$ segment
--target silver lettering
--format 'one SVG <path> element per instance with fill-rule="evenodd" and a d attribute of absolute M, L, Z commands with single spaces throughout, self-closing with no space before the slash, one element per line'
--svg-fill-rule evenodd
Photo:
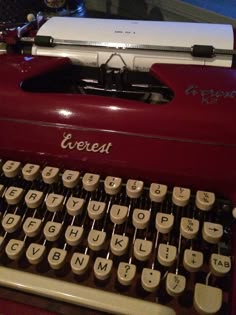
<path fill-rule="evenodd" d="M 91 143 L 87 141 L 73 141 L 72 136 L 72 134 L 63 133 L 63 139 L 61 143 L 61 148 L 64 149 L 73 150 L 77 149 L 79 151 L 84 151 L 96 153 L 101 153 L 110 154 L 110 152 L 112 148 L 112 143 L 106 143 L 102 144 L 96 143 Z"/>
<path fill-rule="evenodd" d="M 198 86 L 194 85 L 190 85 L 185 91 L 185 95 L 190 96 L 194 96 L 200 95 L 202 99 L 202 104 L 216 104 L 220 98 L 225 98 L 223 99 L 230 98 L 235 98 L 236 96 L 236 90 L 226 91 L 222 90 L 206 89 L 200 89 Z"/>
<path fill-rule="evenodd" d="M 72 142 L 67 142 L 73 137 L 71 136 L 73 135 L 64 133 L 63 136 L 64 138 L 61 143 L 61 148 L 66 149 L 68 148 L 72 150 L 73 149 L 76 147 L 76 142 L 73 147 L 71 143 Z"/>

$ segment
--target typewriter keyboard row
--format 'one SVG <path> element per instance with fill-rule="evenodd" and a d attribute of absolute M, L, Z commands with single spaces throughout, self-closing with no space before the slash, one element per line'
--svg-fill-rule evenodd
<path fill-rule="evenodd" d="M 101 179 L 100 174 L 83 173 L 73 170 L 61 170 L 55 167 L 21 163 L 17 161 L 1 161 L 0 189 L 0 285 L 70 303 L 84 306 L 115 314 L 159 314 L 163 315 L 182 314 L 227 314 L 229 302 L 231 262 L 231 229 L 234 211 L 228 201 L 219 198 L 212 192 L 199 190 L 191 192 L 189 188 L 175 187 L 169 189 L 165 184 L 153 183 L 147 188 L 141 180 L 129 179 L 124 182 L 121 178 L 110 176 Z"/>

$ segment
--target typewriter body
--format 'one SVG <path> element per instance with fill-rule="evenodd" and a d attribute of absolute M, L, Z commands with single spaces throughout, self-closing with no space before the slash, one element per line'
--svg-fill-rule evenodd
<path fill-rule="evenodd" d="M 234 205 L 236 201 L 236 128 L 234 123 L 236 91 L 235 83 L 236 71 L 233 64 L 234 34 L 230 26 L 128 21 L 92 20 L 54 17 L 35 29 L 36 21 L 15 31 L 9 29 L 2 31 L 0 49 L 0 125 L 1 129 L 0 146 L 1 165 L 0 192 L 1 197 L 0 258 L 0 286 L 57 300 L 73 306 L 72 314 L 80 306 L 116 314 L 198 314 L 235 314 L 236 278 L 234 268 Z"/>

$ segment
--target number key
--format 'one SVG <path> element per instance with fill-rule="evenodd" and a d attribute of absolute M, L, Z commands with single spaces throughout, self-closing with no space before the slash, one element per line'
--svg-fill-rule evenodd
<path fill-rule="evenodd" d="M 161 203 L 165 198 L 167 193 L 167 189 L 168 189 L 166 185 L 156 184 L 157 183 L 152 183 L 150 187 L 149 194 L 149 198 L 150 196 L 151 201 Z"/>
<path fill-rule="evenodd" d="M 140 181 L 129 179 L 127 182 L 126 187 L 126 191 L 127 195 L 131 198 L 139 198 L 141 195 L 143 190 L 144 184 L 142 181 Z"/>
<path fill-rule="evenodd" d="M 39 165 L 31 164 L 27 163 L 23 168 L 22 170 L 22 174 L 25 180 L 29 181 L 33 181 L 38 177 L 40 169 L 40 166 Z"/>
<path fill-rule="evenodd" d="M 7 160 L 9 161 L 6 161 L 2 168 L 3 171 L 5 176 L 9 178 L 12 178 L 18 175 L 19 171 L 20 171 L 21 163 L 17 161 Z"/>
<path fill-rule="evenodd" d="M 56 182 L 57 182 L 59 175 L 59 168 L 57 168 L 48 166 L 44 168 L 42 172 L 42 176 L 43 180 L 46 184 L 52 184 Z"/>
<path fill-rule="evenodd" d="M 62 177 L 63 185 L 68 188 L 73 188 L 77 185 L 79 181 L 80 173 L 77 171 L 66 170 L 63 174 Z"/>
<path fill-rule="evenodd" d="M 98 187 L 100 179 L 100 175 L 97 174 L 85 173 L 82 180 L 83 187 L 86 191 L 91 192 L 95 191 Z"/>

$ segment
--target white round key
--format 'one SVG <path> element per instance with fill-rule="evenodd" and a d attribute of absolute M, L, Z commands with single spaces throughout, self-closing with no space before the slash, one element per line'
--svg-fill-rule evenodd
<path fill-rule="evenodd" d="M 165 234 L 170 232 L 172 230 L 174 223 L 174 216 L 171 214 L 164 213 L 158 212 L 156 216 L 155 225 L 156 228 L 158 232 Z"/>
<path fill-rule="evenodd" d="M 110 213 L 110 217 L 111 221 L 115 224 L 122 224 L 126 221 L 128 212 L 128 207 L 124 206 L 116 205 L 112 205 L 112 207 Z"/>
<path fill-rule="evenodd" d="M 89 248 L 95 251 L 99 251 L 104 248 L 106 237 L 106 232 L 98 230 L 90 230 L 90 231 L 88 235 L 88 244 Z"/>
<path fill-rule="evenodd" d="M 154 183 L 152 183 L 150 187 L 149 194 L 150 199 L 151 201 L 160 203 L 163 202 L 167 194 L 168 187 L 165 185 Z"/>
<path fill-rule="evenodd" d="M 147 268 L 143 268 L 141 278 L 141 283 L 144 290 L 148 292 L 155 292 L 157 289 L 160 283 L 161 278 L 161 274 L 160 271 L 152 269 Z"/>
<path fill-rule="evenodd" d="M 230 272 L 231 268 L 231 261 L 230 257 L 214 253 L 212 253 L 210 259 L 210 267 L 213 274 L 220 277 L 224 276 Z"/>
<path fill-rule="evenodd" d="M 58 181 L 59 176 L 59 172 L 60 172 L 59 168 L 57 168 L 48 166 L 44 168 L 42 172 L 42 176 L 43 180 L 46 184 L 52 184 Z"/>
<path fill-rule="evenodd" d="M 202 236 L 205 241 L 212 244 L 216 244 L 219 243 L 223 235 L 223 226 L 220 224 L 209 222 L 204 222 L 202 232 Z"/>
<path fill-rule="evenodd" d="M 96 201 L 91 200 L 88 205 L 87 209 L 88 213 L 88 216 L 93 220 L 98 220 L 102 219 L 105 213 L 106 209 L 106 203 L 102 202 Z"/>
<path fill-rule="evenodd" d="M 27 163 L 22 169 L 22 174 L 25 180 L 30 181 L 34 181 L 39 175 L 40 171 L 40 167 L 39 165 Z"/>
<path fill-rule="evenodd" d="M 5 198 L 8 204 L 10 205 L 14 205 L 18 204 L 21 200 L 24 194 L 24 190 L 23 189 L 18 187 L 10 186 L 5 193 Z"/>
<path fill-rule="evenodd" d="M 215 202 L 215 194 L 211 192 L 201 191 L 197 191 L 195 202 L 197 208 L 203 211 L 207 211 L 211 210 Z"/>
<path fill-rule="evenodd" d="M 133 199 L 139 198 L 141 195 L 143 191 L 144 185 L 143 181 L 139 181 L 130 179 L 127 181 L 126 188 L 126 192 L 129 197 Z"/>
<path fill-rule="evenodd" d="M 25 196 L 25 201 L 27 205 L 28 208 L 33 209 L 37 208 L 42 204 L 44 197 L 43 192 L 35 190 L 29 190 Z"/>
<path fill-rule="evenodd" d="M 78 275 L 82 275 L 87 271 L 89 266 L 90 256 L 88 255 L 76 252 L 75 252 L 72 257 L 70 262 L 71 268 L 73 273 Z"/>
<path fill-rule="evenodd" d="M 83 188 L 87 191 L 89 192 L 93 192 L 94 191 L 98 188 L 100 180 L 100 175 L 97 174 L 85 173 L 82 179 Z"/>
<path fill-rule="evenodd" d="M 77 246 L 81 241 L 83 235 L 84 229 L 83 227 L 77 226 L 69 225 L 66 230 L 65 235 L 66 242 L 71 246 Z"/>
<path fill-rule="evenodd" d="M 40 230 L 41 230 L 42 220 L 37 218 L 29 217 L 27 217 L 23 225 L 23 230 L 25 234 L 29 237 L 34 237 L 39 234 Z"/>
<path fill-rule="evenodd" d="M 115 195 L 119 193 L 122 186 L 122 179 L 117 177 L 107 176 L 104 182 L 104 188 L 106 193 L 110 195 Z"/>
<path fill-rule="evenodd" d="M 118 267 L 117 274 L 118 279 L 119 283 L 125 286 L 127 286 L 131 285 L 133 281 L 136 274 L 136 266 L 133 264 L 126 263 L 124 262 L 120 262 Z"/>
<path fill-rule="evenodd" d="M 79 215 L 82 211 L 85 203 L 85 200 L 81 198 L 72 197 L 72 196 L 67 200 L 66 207 L 67 213 L 71 215 L 71 216 L 75 216 Z"/>
<path fill-rule="evenodd" d="M 52 193 L 48 195 L 46 201 L 46 206 L 48 210 L 48 211 L 52 212 L 56 212 L 61 210 L 63 206 L 64 196 L 62 195 Z"/>
<path fill-rule="evenodd" d="M 184 276 L 172 273 L 168 273 L 166 280 L 166 290 L 169 295 L 172 296 L 176 297 L 181 295 L 184 291 L 186 287 L 186 279 Z"/>
<path fill-rule="evenodd" d="M 177 253 L 177 249 L 176 247 L 172 245 L 168 245 L 163 243 L 160 243 L 158 249 L 158 256 L 157 254 L 158 261 L 160 264 L 164 266 L 169 267 L 175 262 Z"/>
<path fill-rule="evenodd" d="M 117 256 L 120 256 L 124 255 L 127 251 L 128 250 L 129 238 L 126 236 L 125 235 L 113 234 L 111 238 L 110 245 L 111 250 L 113 254 Z"/>
<path fill-rule="evenodd" d="M 97 257 L 94 264 L 94 274 L 97 279 L 101 280 L 105 280 L 109 278 L 111 274 L 112 270 L 113 262 L 112 260 L 99 257 Z"/>
<path fill-rule="evenodd" d="M 25 243 L 23 241 L 14 239 L 11 239 L 8 243 L 5 249 L 5 251 L 7 255 L 10 259 L 15 260 L 19 259 L 22 254 L 24 250 L 24 247 Z"/>
<path fill-rule="evenodd" d="M 203 284 L 197 283 L 195 284 L 194 295 L 194 307 L 199 314 L 204 315 L 213 315 L 217 313 L 220 309 L 222 305 L 223 296 L 222 294 L 222 290 L 218 288 L 210 286 Z"/>
<path fill-rule="evenodd" d="M 35 243 L 31 243 L 28 248 L 26 252 L 26 256 L 28 261 L 32 264 L 35 265 L 40 263 L 44 257 L 46 252 L 46 247 L 43 245 Z"/>
<path fill-rule="evenodd" d="M 50 221 L 48 221 L 45 225 L 43 231 L 45 238 L 49 241 L 53 242 L 57 240 L 60 236 L 62 228 L 62 223 Z"/>
<path fill-rule="evenodd" d="M 188 203 L 190 199 L 191 195 L 191 193 L 190 189 L 186 188 L 178 187 L 174 187 L 172 195 L 172 202 L 177 206 L 181 207 L 185 207 Z"/>
<path fill-rule="evenodd" d="M 196 272 L 200 270 L 203 265 L 204 259 L 203 253 L 198 251 L 195 251 L 191 249 L 185 249 L 184 254 L 183 262 L 184 268 L 190 272 Z"/>
<path fill-rule="evenodd" d="M 134 209 L 132 217 L 132 222 L 135 228 L 136 227 L 138 229 L 143 229 L 147 228 L 148 225 L 150 220 L 150 211 L 141 209 Z"/>
<path fill-rule="evenodd" d="M 134 255 L 136 259 L 140 261 L 144 261 L 148 260 L 151 254 L 152 250 L 152 242 L 147 240 L 140 239 L 136 239 L 134 243 Z"/>
<path fill-rule="evenodd" d="M 20 227 L 22 218 L 21 217 L 21 216 L 15 214 L 7 213 L 3 218 L 1 223 L 4 230 L 9 233 L 13 233 L 14 232 Z"/>
<path fill-rule="evenodd" d="M 193 239 L 197 236 L 199 229 L 199 221 L 195 219 L 184 217 L 181 218 L 181 223 L 180 228 L 182 236 L 186 238 L 187 239 Z"/>
<path fill-rule="evenodd" d="M 21 167 L 21 163 L 17 161 L 7 160 L 9 161 L 6 161 L 2 167 L 2 169 L 4 173 L 5 176 L 9 178 L 12 178 L 18 175 L 19 172 Z"/>
<path fill-rule="evenodd" d="M 51 248 L 51 249 L 48 255 L 48 262 L 51 268 L 55 270 L 58 270 L 62 268 L 65 263 L 66 258 L 67 254 L 67 251 L 63 249 L 57 248 Z"/>
<path fill-rule="evenodd" d="M 80 177 L 80 173 L 77 171 L 67 170 L 63 173 L 62 177 L 63 185 L 68 188 L 73 188 L 78 184 Z"/>

